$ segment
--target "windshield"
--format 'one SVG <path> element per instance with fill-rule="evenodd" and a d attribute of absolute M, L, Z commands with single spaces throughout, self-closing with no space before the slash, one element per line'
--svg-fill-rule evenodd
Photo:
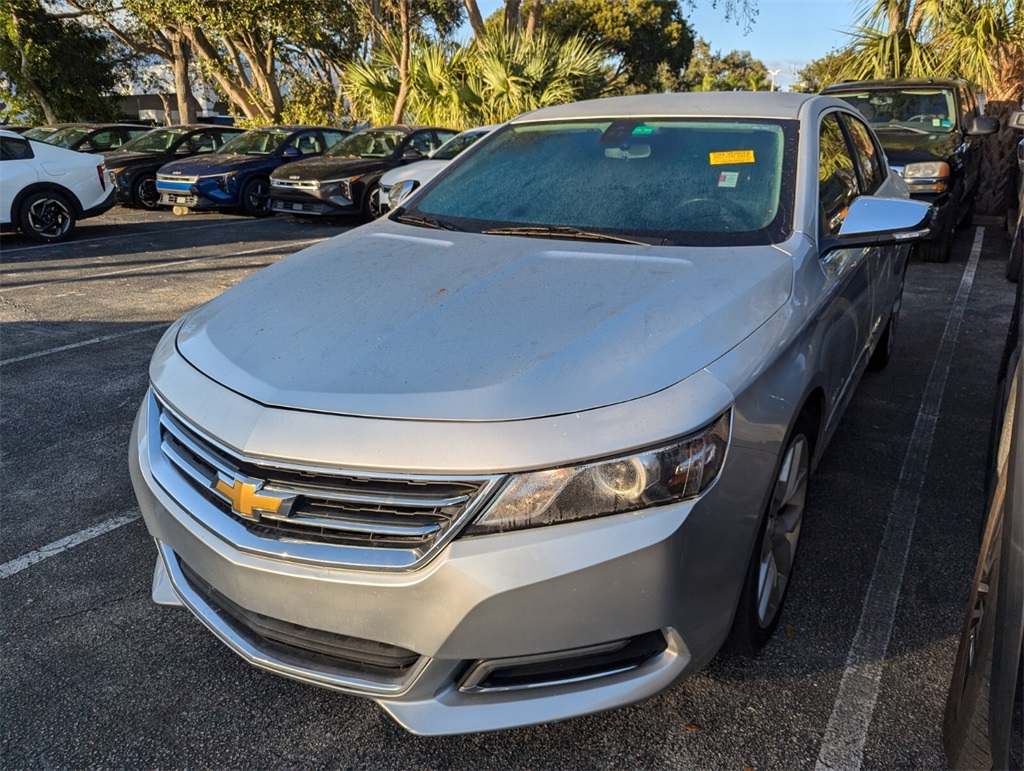
<path fill-rule="evenodd" d="M 658 244 L 727 245 L 774 243 L 785 239 L 791 228 L 797 122 L 776 120 L 631 118 L 517 124 L 490 135 L 481 146 L 420 195 L 402 216 L 414 223 L 476 232 L 530 230 L 526 235 L 574 237 L 614 236 Z"/>
<path fill-rule="evenodd" d="M 397 130 L 364 130 L 346 137 L 333 146 L 325 155 L 366 158 L 379 158 L 390 157 L 408 134 Z"/>
<path fill-rule="evenodd" d="M 49 126 L 42 126 L 33 128 L 23 134 L 25 138 L 41 141 L 56 132 L 56 128 Z"/>
<path fill-rule="evenodd" d="M 950 133 L 956 122 L 956 107 L 953 92 L 945 89 L 927 88 L 910 89 L 872 90 L 846 93 L 831 93 L 854 107 L 877 129 L 901 129 L 923 131 L 930 133 Z"/>
<path fill-rule="evenodd" d="M 72 127 L 68 127 L 54 132 L 42 138 L 44 142 L 61 147 L 69 148 L 79 140 L 89 134 L 91 130 L 90 128 Z"/>
<path fill-rule="evenodd" d="M 176 141 L 187 133 L 184 129 L 157 129 L 139 136 L 125 143 L 120 149 L 124 151 L 145 152 L 163 152 L 169 150 Z"/>
<path fill-rule="evenodd" d="M 287 140 L 291 132 L 285 131 L 263 130 L 252 130 L 239 135 L 225 144 L 221 149 L 220 153 L 228 154 L 265 155 L 271 155 Z"/>
<path fill-rule="evenodd" d="M 468 131 L 455 136 L 436 150 L 431 157 L 434 160 L 448 161 L 453 159 L 461 152 L 469 147 L 482 137 L 486 135 L 486 131 Z"/>

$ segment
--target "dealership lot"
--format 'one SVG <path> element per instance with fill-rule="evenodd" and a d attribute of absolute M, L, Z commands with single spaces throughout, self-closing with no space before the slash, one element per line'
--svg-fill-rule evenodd
<path fill-rule="evenodd" d="M 1 759 L 5 767 L 81 766 L 300 767 L 541 767 L 806 768 L 829 765 L 862 740 L 864 767 L 942 767 L 941 713 L 975 555 L 984 497 L 984 469 L 995 376 L 1014 292 L 1002 275 L 1008 240 L 994 227 L 959 232 L 949 265 L 910 263 L 897 352 L 887 371 L 866 375 L 812 483 L 801 556 L 778 635 L 756 660 L 718 659 L 699 675 L 636 707 L 560 723 L 490 735 L 425 739 L 409 736 L 372 703 L 280 679 L 245 666 L 184 610 L 155 607 L 148 598 L 155 552 L 136 510 L 125 463 L 129 428 L 146 384 L 146 363 L 163 329 L 179 315 L 268 264 L 351 225 L 212 215 L 179 216 L 118 210 L 82 224 L 74 241 L 40 247 L 20 237 L 3 237 L 0 276 L 0 438 L 3 447 L 0 576 L 3 630 Z M 877 667 L 877 700 L 862 699 L 847 668 L 852 644 Z M 883 600 L 862 616 L 867 595 Z M 884 610 L 886 596 L 899 599 L 891 615 Z"/>

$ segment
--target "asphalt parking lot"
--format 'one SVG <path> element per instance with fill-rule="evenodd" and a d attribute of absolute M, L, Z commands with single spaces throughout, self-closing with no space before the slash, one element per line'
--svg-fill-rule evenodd
<path fill-rule="evenodd" d="M 0 507 L 0 635 L 0 763 L 4 768 L 99 767 L 282 768 L 810 768 L 849 767 L 853 758 L 865 768 L 944 768 L 941 740 L 942 711 L 976 553 L 984 500 L 984 472 L 996 372 L 1013 301 L 1013 287 L 1002 276 L 1009 241 L 997 227 L 959 231 L 950 264 L 910 263 L 896 354 L 886 371 L 866 375 L 812 481 L 800 556 L 778 634 L 756 659 L 718 658 L 702 672 L 646 702 L 622 710 L 503 733 L 424 739 L 404 733 L 374 703 L 285 680 L 246 666 L 184 610 L 156 607 L 149 597 L 155 554 L 132 495 L 126 460 L 130 424 L 147 385 L 147 359 L 165 327 L 179 315 L 276 260 L 351 226 L 212 214 L 183 217 L 118 209 L 81 225 L 73 242 L 43 247 L 16 235 L 0 240 Z"/>

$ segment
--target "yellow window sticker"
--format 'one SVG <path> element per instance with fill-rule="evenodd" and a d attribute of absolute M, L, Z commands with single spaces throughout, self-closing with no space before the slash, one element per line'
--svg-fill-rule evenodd
<path fill-rule="evenodd" d="M 733 151 L 710 152 L 710 166 L 732 164 L 755 163 L 754 150 L 735 150 Z"/>

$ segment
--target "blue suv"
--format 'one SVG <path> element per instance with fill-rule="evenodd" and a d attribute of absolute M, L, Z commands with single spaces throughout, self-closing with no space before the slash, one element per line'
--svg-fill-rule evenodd
<path fill-rule="evenodd" d="M 339 128 L 302 126 L 273 126 L 247 131 L 226 144 L 216 153 L 170 162 L 159 169 L 156 184 L 160 204 L 175 207 L 175 213 L 183 213 L 189 209 L 220 209 L 239 210 L 251 216 L 265 216 L 271 213 L 269 176 L 277 167 L 294 160 L 319 155 L 350 133 Z"/>

